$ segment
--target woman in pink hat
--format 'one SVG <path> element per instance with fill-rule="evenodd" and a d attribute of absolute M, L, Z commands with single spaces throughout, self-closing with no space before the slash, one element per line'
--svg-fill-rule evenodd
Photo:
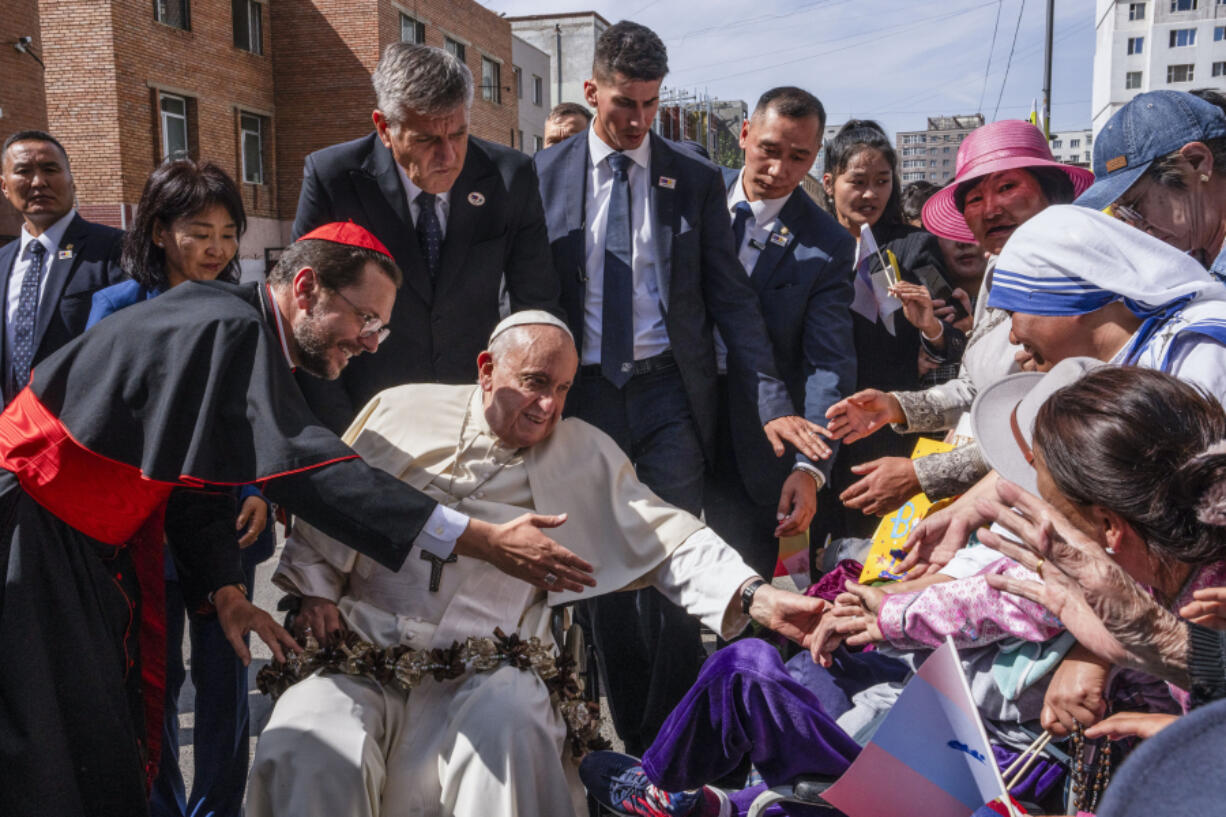
<path fill-rule="evenodd" d="M 1056 162 L 1041 131 L 1022 120 L 1003 120 L 974 130 L 958 148 L 955 179 L 927 201 L 922 211 L 923 224 L 933 235 L 954 241 L 978 243 L 990 258 L 959 378 L 923 391 L 866 389 L 833 406 L 828 413 L 835 434 L 852 443 L 890 423 L 899 432 L 937 432 L 959 426 L 955 437 L 968 438 L 970 429 L 958 423 L 980 389 L 1019 369 L 1013 360 L 1021 348 L 1011 342 L 1007 314 L 986 307 L 994 260 L 1016 228 L 1051 204 L 1067 203 L 1089 187 L 1094 177 L 1088 170 Z M 988 471 L 976 447 L 964 447 L 916 460 L 891 456 L 865 465 L 866 476 L 847 490 L 866 513 L 887 514 L 920 490 L 933 500 L 959 494 Z"/>

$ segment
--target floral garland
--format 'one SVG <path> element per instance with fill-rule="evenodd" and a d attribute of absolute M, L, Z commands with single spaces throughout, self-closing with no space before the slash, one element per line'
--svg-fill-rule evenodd
<path fill-rule="evenodd" d="M 523 670 L 535 671 L 545 684 L 567 726 L 567 744 L 576 761 L 589 751 L 609 748 L 610 744 L 600 734 L 600 708 L 597 702 L 584 700 L 574 661 L 569 655 L 555 653 L 535 636 L 525 640 L 517 634 L 506 635 L 499 627 L 492 638 L 469 637 L 462 646 L 458 641 L 444 649 L 418 650 L 401 645 L 381 649 L 349 632 L 334 646 L 323 646 L 308 632 L 301 652 L 291 654 L 285 663 L 272 662 L 257 673 L 257 685 L 261 693 L 271 695 L 274 701 L 292 685 L 317 672 L 365 677 L 407 693 L 429 675 L 437 681 L 456 679 L 470 672 L 489 672 L 507 664 Z"/>

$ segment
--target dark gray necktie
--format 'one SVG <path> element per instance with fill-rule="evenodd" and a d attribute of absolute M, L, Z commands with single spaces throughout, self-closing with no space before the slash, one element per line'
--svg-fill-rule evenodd
<path fill-rule="evenodd" d="M 606 159 L 614 175 L 605 230 L 605 247 L 603 273 L 603 294 L 601 340 L 601 369 L 603 376 L 620 389 L 632 376 L 634 356 L 633 329 L 632 232 L 629 207 L 629 182 L 628 171 L 632 160 L 623 153 L 613 153 Z"/>
<path fill-rule="evenodd" d="M 431 280 L 435 278 L 438 272 L 441 244 L 443 238 L 441 226 L 437 214 L 436 205 L 437 195 L 423 191 L 415 199 L 418 209 L 416 228 L 417 237 Z"/>
<path fill-rule="evenodd" d="M 748 221 L 752 218 L 752 210 L 748 201 L 740 201 L 734 207 L 734 213 L 733 228 L 735 243 L 735 249 L 738 255 L 742 247 Z"/>
<path fill-rule="evenodd" d="M 13 323 L 13 349 L 10 356 L 11 366 L 9 397 L 10 399 L 28 383 L 34 350 L 33 338 L 37 318 L 40 284 L 44 268 L 45 246 L 36 240 L 27 244 L 27 253 L 32 260 L 22 280 L 18 304 Z"/>

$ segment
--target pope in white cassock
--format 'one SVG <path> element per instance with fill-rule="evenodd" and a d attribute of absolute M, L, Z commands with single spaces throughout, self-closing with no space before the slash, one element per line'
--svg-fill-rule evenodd
<path fill-rule="evenodd" d="M 663 502 L 638 480 L 631 464 L 611 438 L 579 419 L 560 419 L 578 362 L 573 339 L 563 322 L 542 311 L 516 312 L 497 326 L 478 362 L 479 386 L 411 385 L 390 389 L 373 398 L 344 438 L 363 458 L 451 507 L 493 523 L 508 521 L 526 512 L 567 515 L 553 531 L 557 541 L 594 565 L 598 587 L 583 596 L 651 584 L 726 639 L 754 620 L 802 643 L 814 632 L 824 603 L 763 584 L 734 551 L 696 518 Z M 279 699 L 258 744 L 249 782 L 248 816 L 437 815 L 469 817 L 565 817 L 584 807 L 572 765 L 562 760 L 566 728 L 537 673 L 508 666 L 441 682 L 428 677 L 408 693 L 349 675 L 315 675 L 293 686 Z M 428 554 L 411 555 L 398 572 L 390 571 L 300 522 L 286 546 L 273 581 L 304 599 L 301 619 L 320 635 L 346 627 L 379 647 L 443 648 L 500 629 L 552 643 L 549 607 L 578 599 L 574 592 L 542 592 L 479 560 L 463 557 L 440 567 Z M 741 611 L 747 593 L 749 615 Z"/>

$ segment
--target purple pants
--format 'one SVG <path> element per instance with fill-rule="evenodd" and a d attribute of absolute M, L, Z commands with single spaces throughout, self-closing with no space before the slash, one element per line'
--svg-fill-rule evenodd
<path fill-rule="evenodd" d="M 862 749 L 841 729 L 810 690 L 789 676 L 775 648 L 759 639 L 745 639 L 715 652 L 705 663 L 693 687 L 665 721 L 657 737 L 642 759 L 643 768 L 653 784 L 670 791 L 692 789 L 730 773 L 747 754 L 766 784 L 739 792 L 733 798 L 740 814 L 764 787 L 788 784 L 799 774 L 841 775 Z M 791 808 L 786 813 L 802 814 L 802 808 Z"/>

